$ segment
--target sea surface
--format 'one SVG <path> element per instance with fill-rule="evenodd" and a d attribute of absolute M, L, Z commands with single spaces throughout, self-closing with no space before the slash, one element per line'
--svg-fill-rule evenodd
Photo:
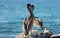
<path fill-rule="evenodd" d="M 23 19 L 28 17 L 29 13 L 26 7 L 26 4 L 29 3 L 33 4 L 35 6 L 34 11 L 35 12 L 33 12 L 35 16 L 40 18 L 40 20 L 41 18 L 43 22 L 43 26 L 47 26 L 47 28 L 55 34 L 60 34 L 60 0 L 0 0 L 0 38 L 15 38 L 15 37 L 17 34 L 22 32 Z M 33 26 L 32 29 L 37 30 L 39 30 L 39 28 Z"/>

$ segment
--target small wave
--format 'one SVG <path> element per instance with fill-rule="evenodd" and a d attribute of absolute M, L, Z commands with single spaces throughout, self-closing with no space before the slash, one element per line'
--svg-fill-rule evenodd
<path fill-rule="evenodd" d="M 0 21 L 0 23 L 5 23 L 9 21 L 7 21 Z"/>
<path fill-rule="evenodd" d="M 0 30 L 0 34 L 12 34 L 21 33 L 21 31 L 17 31 L 9 30 L 2 30 L 1 32 Z"/>
<path fill-rule="evenodd" d="M 12 21 L 14 22 L 10 22 L 6 21 L 8 22 L 5 21 L 4 22 L 0 22 L 0 24 L 6 23 L 7 24 L 12 24 L 21 23 L 23 22 L 16 22 Z"/>
<path fill-rule="evenodd" d="M 8 22 L 6 23 L 11 24 L 21 23 L 23 22 Z"/>
<path fill-rule="evenodd" d="M 16 35 L 9 35 L 3 34 L 5 35 L 1 34 L 0 33 L 0 38 L 15 38 Z"/>

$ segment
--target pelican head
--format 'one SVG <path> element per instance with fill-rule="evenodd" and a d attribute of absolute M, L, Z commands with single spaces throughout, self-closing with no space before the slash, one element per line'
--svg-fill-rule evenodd
<path fill-rule="evenodd" d="M 34 8 L 34 5 L 30 4 L 27 4 L 27 8 L 29 12 L 33 12 Z"/>

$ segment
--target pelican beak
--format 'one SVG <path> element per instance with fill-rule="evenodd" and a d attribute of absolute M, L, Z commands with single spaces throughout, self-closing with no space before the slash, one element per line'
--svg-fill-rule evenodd
<path fill-rule="evenodd" d="M 42 23 L 39 23 L 40 28 L 43 29 L 43 27 Z"/>
<path fill-rule="evenodd" d="M 44 27 L 41 28 L 44 29 Z"/>
<path fill-rule="evenodd" d="M 40 28 L 43 29 L 44 29 L 44 27 L 41 23 L 40 25 Z"/>

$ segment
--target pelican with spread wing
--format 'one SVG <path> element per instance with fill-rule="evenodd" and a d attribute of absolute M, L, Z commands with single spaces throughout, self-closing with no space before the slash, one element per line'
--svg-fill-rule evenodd
<path fill-rule="evenodd" d="M 32 24 L 37 27 L 43 28 L 42 20 L 34 16 L 33 12 L 34 8 L 34 5 L 30 4 L 27 4 L 27 8 L 29 12 L 29 17 L 24 19 L 24 21 L 23 30 L 24 28 L 23 32 L 25 29 L 25 35 L 28 35 L 29 32 L 32 28 Z"/>

